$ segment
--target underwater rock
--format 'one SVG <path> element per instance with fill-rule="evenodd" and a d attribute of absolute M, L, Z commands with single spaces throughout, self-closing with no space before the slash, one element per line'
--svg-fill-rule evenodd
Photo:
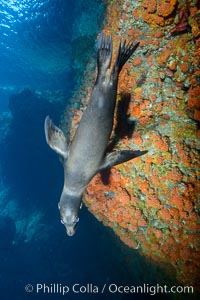
<path fill-rule="evenodd" d="M 0 115 L 0 144 L 3 143 L 4 143 L 6 137 L 9 131 L 10 125 L 12 120 L 12 116 L 10 112 L 9 111 L 7 112 L 2 112 Z"/>
<path fill-rule="evenodd" d="M 104 2 L 101 2 L 90 0 L 87 1 L 87 7 L 84 0 L 76 1 L 75 8 L 76 14 L 79 15 L 81 10 L 80 18 L 76 18 L 73 23 L 72 30 L 72 39 L 71 46 L 73 55 L 72 56 L 72 67 L 74 71 L 75 80 L 78 86 L 80 85 L 83 74 L 85 70 L 85 66 L 88 62 L 90 58 L 91 52 L 95 45 L 94 43 L 97 33 L 98 35 L 100 25 L 103 21 L 103 18 L 105 14 L 105 6 Z"/>
<path fill-rule="evenodd" d="M 13 195 L 15 199 L 15 194 L 14 190 L 18 191 L 19 201 L 24 201 L 26 206 L 26 199 L 29 199 L 29 203 L 41 203 L 38 191 L 42 194 L 45 193 L 44 177 L 46 180 L 54 181 L 50 174 L 48 178 L 46 178 L 46 168 L 48 164 L 48 159 L 44 157 L 46 146 L 44 139 L 43 126 L 43 120 L 48 113 L 54 116 L 58 123 L 60 115 L 65 103 L 65 94 L 61 91 L 54 92 L 47 91 L 42 93 L 34 92 L 28 89 L 26 89 L 21 92 L 10 97 L 9 102 L 9 107 L 12 117 L 8 124 L 9 126 L 7 135 L 3 139 L 0 149 L 1 164 L 2 172 L 4 175 L 4 180 L 8 182 L 8 185 L 12 184 Z M 38 168 L 40 165 L 40 172 L 38 172 Z"/>
<path fill-rule="evenodd" d="M 177 1 L 158 1 L 150 0 L 147 7 L 147 1 L 113 1 L 107 7 L 107 22 L 104 27 L 104 32 L 113 36 L 114 42 L 114 51 L 119 40 L 126 38 L 131 41 L 140 40 L 140 47 L 137 52 L 138 58 L 130 59 L 120 76 L 119 83 L 118 105 L 121 105 L 124 94 L 129 94 L 130 99 L 128 108 L 122 118 L 122 124 L 131 119 L 137 121 L 137 132 L 129 133 L 124 133 L 120 139 L 113 135 L 111 142 L 115 140 L 114 149 L 120 150 L 127 146 L 131 149 L 150 150 L 146 156 L 125 164 L 112 168 L 109 173 L 102 176 L 98 174 L 92 181 L 88 187 L 85 196 L 85 204 L 96 217 L 106 225 L 111 227 L 124 242 L 155 262 L 176 269 L 178 280 L 185 284 L 198 285 L 198 270 L 200 266 L 200 250 L 198 242 L 200 229 L 198 192 L 200 188 L 198 178 L 199 154 L 199 137 L 198 124 L 200 116 L 199 97 L 200 93 L 198 80 L 200 73 L 198 61 L 199 57 L 200 41 L 199 36 L 194 34 L 198 23 L 198 6 L 196 2 L 188 8 L 182 1 L 177 5 Z M 88 101 L 94 73 L 88 66 L 82 85 L 77 94 L 82 101 L 80 110 L 73 109 L 73 115 L 71 135 L 72 137 L 82 115 L 82 108 Z M 190 16 L 194 16 L 193 20 L 189 19 L 191 31 L 173 36 L 169 31 L 176 26 L 181 5 L 190 10 Z M 124 127 L 117 124 L 118 117 L 116 112 L 115 124 L 119 129 Z M 106 181 L 101 179 L 106 176 Z"/>
<path fill-rule="evenodd" d="M 9 217 L 7 216 L 0 216 L 0 238 L 1 242 L 0 245 L 0 249 L 6 249 L 12 246 L 12 242 L 14 241 L 16 232 L 16 229 L 14 221 Z"/>
<path fill-rule="evenodd" d="M 52 202 L 49 195 L 49 186 L 51 185 L 54 190 L 55 194 L 59 193 L 60 182 L 62 182 L 62 178 L 57 177 L 55 178 L 54 174 L 59 166 L 56 158 L 51 159 L 51 151 L 49 156 L 44 154 L 49 150 L 46 146 L 43 128 L 44 119 L 47 114 L 51 114 L 58 123 L 66 101 L 66 96 L 64 91 L 38 91 L 34 92 L 28 89 L 24 89 L 20 93 L 12 95 L 9 100 L 9 112 L 5 112 L 0 115 L 1 126 L 0 129 L 0 171 L 2 176 L 1 181 L 2 193 L 0 193 L 0 208 L 3 215 L 6 215 L 12 219 L 16 227 L 16 232 L 15 243 L 20 241 L 27 242 L 33 240 L 46 239 L 48 230 L 46 228 L 43 210 L 48 208 L 48 217 L 50 217 L 54 210 L 51 210 L 51 203 L 54 204 L 55 200 L 52 195 Z M 51 161 L 51 173 L 49 170 L 49 161 Z"/>

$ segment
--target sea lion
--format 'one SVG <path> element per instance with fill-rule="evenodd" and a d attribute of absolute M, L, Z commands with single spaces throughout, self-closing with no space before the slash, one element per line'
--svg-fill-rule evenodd
<path fill-rule="evenodd" d="M 83 115 L 78 128 L 73 139 L 72 143 L 68 145 L 65 135 L 59 128 L 55 126 L 48 115 L 45 120 L 45 133 L 47 144 L 63 158 L 64 174 L 64 186 L 58 206 L 61 217 L 61 222 L 65 225 L 67 234 L 70 236 L 74 235 L 77 223 L 79 220 L 79 213 L 82 202 L 82 196 L 86 187 L 91 180 L 98 172 L 137 157 L 146 153 L 148 151 L 141 151 L 125 150 L 106 153 L 106 150 L 112 130 L 113 126 L 114 111 L 115 107 L 118 81 L 119 74 L 123 66 L 137 48 L 140 43 L 134 43 L 120 42 L 117 56 L 111 71 L 110 68 L 112 57 L 112 38 L 101 33 L 98 42 L 98 50 L 97 67 L 98 71 L 96 81 L 92 91 L 90 101 Z"/>

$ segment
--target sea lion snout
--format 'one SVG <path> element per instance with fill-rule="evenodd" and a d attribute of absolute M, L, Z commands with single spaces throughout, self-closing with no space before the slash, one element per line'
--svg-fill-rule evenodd
<path fill-rule="evenodd" d="M 67 235 L 69 236 L 73 236 L 74 235 L 76 231 L 76 227 L 79 220 L 79 219 L 77 216 L 75 220 L 73 217 L 71 221 L 70 222 L 69 218 L 67 222 L 65 218 L 61 219 L 61 223 L 65 226 Z"/>
<path fill-rule="evenodd" d="M 58 205 L 59 211 L 60 209 L 61 222 L 65 227 L 66 228 L 66 232 L 68 236 L 72 236 L 75 234 L 77 225 L 79 221 L 79 217 L 78 217 L 80 209 L 80 207 L 81 197 L 73 197 L 63 193 L 61 197 L 61 199 Z"/>
<path fill-rule="evenodd" d="M 68 236 L 73 236 L 75 233 L 75 228 L 71 227 L 66 227 L 66 232 Z"/>

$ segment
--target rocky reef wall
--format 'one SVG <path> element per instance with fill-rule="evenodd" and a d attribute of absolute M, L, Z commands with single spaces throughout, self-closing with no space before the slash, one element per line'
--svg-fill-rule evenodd
<path fill-rule="evenodd" d="M 200 13 L 198 1 L 166 0 L 143 0 L 139 1 L 113 0 L 107 6 L 107 20 L 104 28 L 104 32 L 113 36 L 115 55 L 120 39 L 127 39 L 131 41 L 140 41 L 140 46 L 121 72 L 118 91 L 116 118 L 111 143 L 115 150 L 128 149 L 149 150 L 146 155 L 113 168 L 105 174 L 98 174 L 92 181 L 88 187 L 85 196 L 85 203 L 89 210 L 101 221 L 112 228 L 122 241 L 155 262 L 162 265 L 169 271 L 175 271 L 178 280 L 182 283 L 198 286 L 198 270 L 200 265 L 199 238 L 200 221 L 198 192 L 200 191 L 198 179 L 199 163 L 199 133 L 198 129 L 200 118 L 199 101 L 200 89 L 199 85 L 200 81 L 199 56 L 200 52 Z M 83 108 L 88 102 L 95 75 L 94 69 L 95 59 L 91 57 L 82 82 L 82 86 L 72 99 L 73 114 L 71 136 L 73 136 L 81 117 Z M 81 99 L 80 107 L 76 107 L 77 99 Z M 69 116 L 69 108 L 65 118 Z"/>

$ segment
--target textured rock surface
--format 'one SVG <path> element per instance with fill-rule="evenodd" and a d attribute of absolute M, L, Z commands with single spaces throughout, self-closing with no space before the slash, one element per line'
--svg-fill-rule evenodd
<path fill-rule="evenodd" d="M 197 197 L 199 189 L 198 180 L 198 165 L 199 133 L 197 126 L 200 120 L 199 99 L 200 92 L 199 47 L 200 43 L 199 26 L 199 12 L 196 1 L 179 1 L 175 0 L 165 1 L 156 0 L 142 1 L 119 1 L 115 0 L 110 2 L 107 9 L 107 22 L 104 28 L 104 32 L 113 36 L 115 55 L 120 39 L 126 38 L 130 41 L 140 41 L 140 47 L 133 58 L 127 63 L 120 76 L 118 95 L 118 111 L 116 115 L 115 129 L 111 142 L 115 149 L 132 149 L 149 150 L 148 154 L 124 164 L 113 168 L 105 174 L 96 176 L 89 185 L 85 197 L 85 203 L 91 212 L 106 225 L 110 226 L 123 241 L 132 248 L 136 248 L 147 257 L 156 262 L 176 271 L 178 281 L 196 286 L 198 282 L 198 270 L 200 262 L 198 241 L 200 225 L 198 216 L 199 208 L 199 201 Z M 72 100 L 73 106 L 73 115 L 71 135 L 72 137 L 81 117 L 84 105 L 88 102 L 95 74 L 94 69 L 94 58 L 90 59 L 81 88 L 74 96 Z M 80 108 L 76 107 L 77 99 L 81 99 Z M 67 111 L 67 118 L 71 116 L 71 112 Z M 134 132 L 132 129 L 137 124 Z"/>

